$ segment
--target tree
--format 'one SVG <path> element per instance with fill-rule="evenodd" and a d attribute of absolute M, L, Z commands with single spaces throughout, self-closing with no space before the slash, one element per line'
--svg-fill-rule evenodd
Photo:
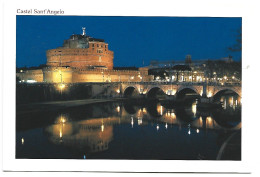
<path fill-rule="evenodd" d="M 233 46 L 229 47 L 228 48 L 229 51 L 232 52 L 241 52 L 242 50 L 242 28 L 239 28 L 241 29 L 237 30 L 236 38 L 236 42 Z"/>

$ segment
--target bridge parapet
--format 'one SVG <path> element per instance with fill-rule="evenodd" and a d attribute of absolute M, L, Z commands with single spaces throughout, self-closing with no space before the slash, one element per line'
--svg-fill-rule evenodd
<path fill-rule="evenodd" d="M 208 97 L 212 97 L 216 95 L 219 91 L 225 90 L 229 90 L 233 91 L 239 95 L 240 97 L 242 96 L 241 89 L 241 84 L 236 84 L 238 83 L 232 84 L 226 84 L 222 85 L 222 84 L 213 83 L 197 82 L 191 83 L 193 82 L 119 82 L 115 83 L 104 83 L 102 84 L 109 85 L 110 85 L 112 90 L 117 93 L 122 95 L 128 87 L 132 87 L 136 89 L 136 91 L 140 94 L 147 94 L 150 90 L 154 88 L 158 88 L 162 90 L 166 95 L 174 95 L 184 89 L 189 89 L 193 90 L 198 94 L 202 96 L 203 92 Z M 98 83 L 94 83 L 92 84 L 96 84 Z"/>

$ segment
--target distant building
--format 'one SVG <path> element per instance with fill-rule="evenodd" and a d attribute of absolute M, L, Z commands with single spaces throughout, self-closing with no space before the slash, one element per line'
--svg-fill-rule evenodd
<path fill-rule="evenodd" d="M 241 62 L 234 62 L 231 56 L 217 60 L 196 60 L 192 61 L 191 55 L 187 55 L 185 60 L 179 61 L 169 60 L 171 61 L 157 61 L 155 60 L 151 61 L 149 68 L 149 74 L 154 75 L 155 80 L 159 81 L 176 82 L 205 82 L 205 81 L 222 83 L 225 82 L 241 82 Z"/>

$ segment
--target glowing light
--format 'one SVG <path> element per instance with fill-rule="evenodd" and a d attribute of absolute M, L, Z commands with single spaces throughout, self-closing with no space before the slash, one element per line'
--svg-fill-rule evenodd
<path fill-rule="evenodd" d="M 22 138 L 21 140 L 22 146 L 24 143 L 24 138 Z"/>
<path fill-rule="evenodd" d="M 192 76 L 189 76 L 189 80 L 192 80 Z"/>
<path fill-rule="evenodd" d="M 157 112 L 161 115 L 163 115 L 163 107 L 161 105 L 157 105 Z"/>
<path fill-rule="evenodd" d="M 177 90 L 172 90 L 172 93 L 170 94 L 175 95 L 176 91 Z"/>
<path fill-rule="evenodd" d="M 190 128 L 188 131 L 189 136 L 191 133 Z"/>
<path fill-rule="evenodd" d="M 102 123 L 101 128 L 102 133 L 104 130 L 104 125 Z"/>
<path fill-rule="evenodd" d="M 23 70 L 20 70 L 20 72 L 23 72 Z"/>
<path fill-rule="evenodd" d="M 59 84 L 59 89 L 62 90 L 65 88 L 65 84 Z"/>
<path fill-rule="evenodd" d="M 86 155 L 84 155 L 83 158 L 86 159 Z"/>
<path fill-rule="evenodd" d="M 183 81 L 184 80 L 184 76 L 182 75 L 181 77 L 181 81 Z"/>
<path fill-rule="evenodd" d="M 61 115 L 58 121 L 59 123 L 63 123 L 63 125 L 66 121 L 66 118 L 65 118 Z"/>
<path fill-rule="evenodd" d="M 157 131 L 159 130 L 159 126 L 158 123 L 156 127 Z"/>
<path fill-rule="evenodd" d="M 209 127 L 213 127 L 213 125 L 214 127 L 213 120 L 210 116 L 206 118 L 206 126 Z"/>
<path fill-rule="evenodd" d="M 133 129 L 134 122 L 133 117 L 131 117 L 131 123 Z"/>
<path fill-rule="evenodd" d="M 225 79 L 227 79 L 227 76 L 222 77 Z"/>
<path fill-rule="evenodd" d="M 38 81 L 34 80 L 27 80 L 27 83 L 36 83 Z"/>
<path fill-rule="evenodd" d="M 237 106 L 238 101 L 236 99 L 235 104 Z"/>
<path fill-rule="evenodd" d="M 176 119 L 176 116 L 174 112 L 172 112 L 170 116 L 172 117 L 170 118 Z"/>
<path fill-rule="evenodd" d="M 211 117 L 207 117 L 207 120 L 210 124 L 212 122 L 212 118 Z"/>
<path fill-rule="evenodd" d="M 201 97 L 203 93 L 203 90 L 201 90 L 200 93 Z"/>
<path fill-rule="evenodd" d="M 165 126 L 166 130 L 168 126 L 166 122 Z"/>
<path fill-rule="evenodd" d="M 199 133 L 199 129 L 197 129 L 196 132 Z"/>
<path fill-rule="evenodd" d="M 234 106 L 233 105 L 233 95 L 229 100 L 230 107 Z"/>
<path fill-rule="evenodd" d="M 192 112 L 194 115 L 195 117 L 196 114 L 197 106 L 195 101 L 192 105 Z"/>
<path fill-rule="evenodd" d="M 63 123 L 67 122 L 66 121 L 65 118 L 62 118 L 61 121 Z"/>
<path fill-rule="evenodd" d="M 232 75 L 232 79 L 235 79 L 234 75 L 233 77 Z"/>
<path fill-rule="evenodd" d="M 138 125 L 141 125 L 142 123 L 142 118 L 140 117 L 138 117 Z"/>
<path fill-rule="evenodd" d="M 115 91 L 118 93 L 120 93 L 120 90 L 118 89 Z"/>
<path fill-rule="evenodd" d="M 120 112 L 120 106 L 117 106 L 116 110 L 118 111 L 116 112 Z"/>
<path fill-rule="evenodd" d="M 208 92 L 207 97 L 212 97 L 212 92 Z"/>
<path fill-rule="evenodd" d="M 61 133 L 59 135 L 61 139 L 63 135 L 62 134 L 62 128 L 61 128 L 59 133 Z"/>

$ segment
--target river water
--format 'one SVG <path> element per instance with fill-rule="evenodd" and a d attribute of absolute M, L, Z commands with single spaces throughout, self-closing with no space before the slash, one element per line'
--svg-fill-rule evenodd
<path fill-rule="evenodd" d="M 29 159 L 161 159 L 184 160 L 241 160 L 241 110 L 240 99 L 234 96 L 224 96 L 220 98 L 223 104 L 221 108 L 209 110 L 201 110 L 197 109 L 197 100 L 194 99 L 182 104 L 174 104 L 163 101 L 140 101 L 130 100 L 114 102 L 93 104 L 55 111 L 34 113 L 22 117 L 17 117 L 16 130 L 16 158 Z"/>

